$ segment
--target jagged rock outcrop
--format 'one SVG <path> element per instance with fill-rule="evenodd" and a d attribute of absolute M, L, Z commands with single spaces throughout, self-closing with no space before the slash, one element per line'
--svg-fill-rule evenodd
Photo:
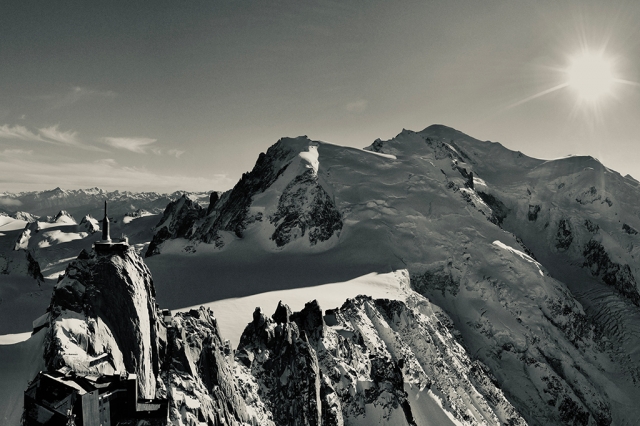
<path fill-rule="evenodd" d="M 60 210 L 55 216 L 51 217 L 48 221 L 52 223 L 54 223 L 76 224 L 75 220 L 71 214 L 64 210 Z"/>
<path fill-rule="evenodd" d="M 156 393 L 156 378 L 159 372 L 159 343 L 158 336 L 159 322 L 156 311 L 155 292 L 150 272 L 140 257 L 130 248 L 122 254 L 100 255 L 83 251 L 67 268 L 64 275 L 55 286 L 50 306 L 49 331 L 46 339 L 45 358 L 47 367 L 52 370 L 67 367 L 78 374 L 109 374 L 126 372 L 137 374 L 140 397 L 153 398 Z"/>
<path fill-rule="evenodd" d="M 86 232 L 90 234 L 93 234 L 100 231 L 100 225 L 97 219 L 94 218 L 90 215 L 85 215 L 78 225 L 78 229 L 81 231 Z"/>
<path fill-rule="evenodd" d="M 569 220 L 562 218 L 558 223 L 556 235 L 556 242 L 555 247 L 560 251 L 566 251 L 570 246 L 573 240 L 573 236 L 571 224 Z"/>
<path fill-rule="evenodd" d="M 257 308 L 253 320 L 244 331 L 236 355 L 238 362 L 248 366 L 264 390 L 263 398 L 277 425 L 301 425 L 396 424 L 417 425 L 426 422 L 425 413 L 429 413 L 428 421 L 437 423 L 436 415 L 442 416 L 442 421 L 453 419 L 460 424 L 526 424 L 492 381 L 485 367 L 477 362 L 472 362 L 445 327 L 436 319 L 428 301 L 415 294 L 408 303 L 383 299 L 376 300 L 363 296 L 346 301 L 342 307 L 330 310 L 324 315 L 315 301 L 307 304 L 303 310 L 292 314 L 286 305 L 280 304 L 270 319 Z"/>
<path fill-rule="evenodd" d="M 150 271 L 132 247 L 123 252 L 81 252 L 77 259 L 71 262 L 54 289 L 48 315 L 48 328 L 44 344 L 44 360 L 48 370 L 64 369 L 78 376 L 100 376 L 127 372 L 137 374 L 139 397 L 146 399 L 159 398 L 168 399 L 170 425 L 192 425 L 202 422 L 215 425 L 275 425 L 271 420 L 271 413 L 261 401 L 258 384 L 247 369 L 237 365 L 228 342 L 222 341 L 213 312 L 204 308 L 171 316 L 158 312 L 155 302 L 155 293 Z"/>
<path fill-rule="evenodd" d="M 146 252 L 147 257 L 160 253 L 160 249 L 163 243 L 169 239 L 182 238 L 188 238 L 192 236 L 198 221 L 205 215 L 206 210 L 201 207 L 198 203 L 183 195 L 181 198 L 168 204 L 164 212 L 162 217 L 156 226 L 154 236 Z"/>
<path fill-rule="evenodd" d="M 18 237 L 15 243 L 14 247 L 14 251 L 21 250 L 27 250 L 31 236 L 39 231 L 38 222 L 29 222 L 25 227 Z"/>
<path fill-rule="evenodd" d="M 23 220 L 30 223 L 36 222 L 39 217 L 28 212 L 20 211 L 18 211 L 11 215 L 12 218 L 19 220 Z"/>
<path fill-rule="evenodd" d="M 196 218 L 179 219 L 175 221 L 190 231 L 181 233 L 172 232 L 170 227 L 163 227 L 164 217 L 156 229 L 154 239 L 147 252 L 147 256 L 160 253 L 162 242 L 170 238 L 186 238 L 184 250 L 194 252 L 200 242 L 212 244 L 220 248 L 233 239 L 243 238 L 246 230 L 252 226 L 259 228 L 257 232 L 270 235 L 274 249 L 281 249 L 296 240 L 305 241 L 306 247 L 317 248 L 335 236 L 339 236 L 343 226 L 343 217 L 331 195 L 331 188 L 318 172 L 319 165 L 317 145 L 305 137 L 292 139 L 283 138 L 265 152 L 261 153 L 252 171 L 244 174 L 233 189 L 222 194 L 212 193 L 207 211 Z M 263 205 L 264 200 L 278 200 L 274 205 Z M 176 209 L 171 203 L 169 207 Z"/>
<path fill-rule="evenodd" d="M 263 192 L 277 180 L 287 168 L 290 162 L 298 153 L 281 140 L 268 149 L 266 153 L 261 153 L 252 171 L 248 173 L 244 173 L 239 181 L 232 190 L 224 193 L 213 207 L 209 209 L 207 218 L 196 232 L 196 238 L 207 243 L 224 244 L 220 232 L 224 231 L 233 232 L 236 236 L 241 237 L 248 224 L 262 219 L 262 215 L 251 216 L 249 210 L 253 196 Z"/>
<path fill-rule="evenodd" d="M 620 264 L 613 262 L 602 244 L 598 241 L 592 239 L 583 248 L 584 260 L 583 266 L 594 276 L 601 278 L 604 283 L 613 287 L 625 297 L 632 301 L 636 306 L 640 306 L 640 295 L 635 277 L 628 264 Z"/>
<path fill-rule="evenodd" d="M 161 388 L 160 395 L 165 396 L 170 400 L 170 420 L 173 425 L 188 425 L 200 422 L 217 425 L 238 425 L 242 424 L 261 425 L 274 425 L 270 418 L 271 414 L 262 403 L 257 392 L 257 384 L 244 368 L 236 365 L 232 348 L 221 337 L 212 311 L 201 307 L 199 309 L 176 314 L 167 330 L 167 344 L 166 353 L 161 369 Z"/>
<path fill-rule="evenodd" d="M 215 191 L 214 191 L 210 193 L 209 205 L 206 213 L 207 217 L 215 208 L 220 198 L 220 193 Z"/>
<path fill-rule="evenodd" d="M 278 247 L 282 247 L 295 238 L 304 236 L 307 232 L 309 243 L 313 246 L 319 242 L 326 241 L 343 228 L 342 218 L 335 205 L 327 193 L 318 182 L 317 173 L 310 169 L 295 178 L 287 185 L 279 199 L 276 212 L 268 219 L 276 227 L 271 238 L 275 241 Z"/>

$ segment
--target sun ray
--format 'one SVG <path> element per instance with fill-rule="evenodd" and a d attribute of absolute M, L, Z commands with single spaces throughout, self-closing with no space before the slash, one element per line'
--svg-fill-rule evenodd
<path fill-rule="evenodd" d="M 617 83 L 619 83 L 633 86 L 640 87 L 640 83 L 628 80 L 617 78 L 613 80 Z"/>
<path fill-rule="evenodd" d="M 569 86 L 569 82 L 565 82 L 545 90 L 521 100 L 514 103 L 506 107 L 505 110 L 513 108 L 535 99 L 548 94 Z"/>

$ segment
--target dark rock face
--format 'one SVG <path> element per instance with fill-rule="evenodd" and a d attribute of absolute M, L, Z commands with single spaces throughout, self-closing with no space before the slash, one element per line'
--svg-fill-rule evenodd
<path fill-rule="evenodd" d="M 572 231 L 571 224 L 568 220 L 563 218 L 559 221 L 557 230 L 556 235 L 556 242 L 555 247 L 560 251 L 566 251 L 570 246 L 573 241 L 573 236 Z"/>
<path fill-rule="evenodd" d="M 206 215 L 208 216 L 215 208 L 220 198 L 220 194 L 219 193 L 214 191 L 210 195 L 210 200 L 209 205 L 207 209 Z"/>
<path fill-rule="evenodd" d="M 640 306 L 640 295 L 637 288 L 637 283 L 629 265 L 626 264 L 622 265 L 612 261 L 602 244 L 594 240 L 590 240 L 585 246 L 583 250 L 584 260 L 583 267 L 588 268 L 591 274 L 601 278 L 604 283 L 617 289 L 623 295 L 634 303 L 635 305 Z"/>
<path fill-rule="evenodd" d="M 463 168 L 459 166 L 456 166 L 456 168 L 460 173 L 462 177 L 466 179 L 465 183 L 465 187 L 466 187 L 472 190 L 474 189 L 474 187 L 473 172 L 467 172 L 466 168 Z"/>
<path fill-rule="evenodd" d="M 35 259 L 32 254 L 29 250 L 25 250 L 26 254 L 27 264 L 27 269 L 28 275 L 35 279 L 39 282 L 44 282 L 44 278 L 41 272 L 40 265 Z"/>
<path fill-rule="evenodd" d="M 280 141 L 268 149 L 266 153 L 261 153 L 252 171 L 248 173 L 244 173 L 239 181 L 232 190 L 224 194 L 214 207 L 210 209 L 208 217 L 198 229 L 196 237 L 204 242 L 221 244 L 219 231 L 230 231 L 241 237 L 249 221 L 248 215 L 249 209 L 253 196 L 266 190 L 286 169 L 289 162 L 297 154 Z"/>
<path fill-rule="evenodd" d="M 384 142 L 379 138 L 378 137 L 369 147 L 365 148 L 374 152 L 382 152 L 382 151 L 384 147 Z"/>
<path fill-rule="evenodd" d="M 584 226 L 585 224 L 585 227 L 589 232 L 594 234 L 598 232 L 600 228 L 598 224 L 595 223 L 588 219 L 585 219 Z"/>
<path fill-rule="evenodd" d="M 489 220 L 493 223 L 500 226 L 510 211 L 503 202 L 496 197 L 490 194 L 480 191 L 476 192 L 484 202 L 491 208 L 493 213 Z"/>
<path fill-rule="evenodd" d="M 537 219 L 538 214 L 542 208 L 538 205 L 529 205 L 528 218 L 529 221 L 536 221 Z"/>
<path fill-rule="evenodd" d="M 623 231 L 630 235 L 638 235 L 638 231 L 632 227 L 625 223 L 622 226 Z"/>
<path fill-rule="evenodd" d="M 598 201 L 602 204 L 607 204 L 610 208 L 614 203 L 607 197 L 603 200 L 601 195 L 598 192 L 596 187 L 592 186 L 577 197 L 575 201 L 583 205 L 592 204 Z"/>
<path fill-rule="evenodd" d="M 196 222 L 205 216 L 205 210 L 196 202 L 183 195 L 181 198 L 168 204 L 161 219 L 156 226 L 156 231 L 145 255 L 147 257 L 160 253 L 161 245 L 169 239 L 182 238 L 188 238 L 192 236 L 195 229 Z"/>
<path fill-rule="evenodd" d="M 272 238 L 278 247 L 282 247 L 293 239 L 304 236 L 308 232 L 308 237 L 311 245 L 327 240 L 343 227 L 342 217 L 329 196 L 319 183 L 317 176 L 312 169 L 298 176 L 286 187 L 279 200 L 276 213 L 268 219 L 276 226 Z"/>
<path fill-rule="evenodd" d="M 458 293 L 460 284 L 446 267 L 441 267 L 432 270 L 428 270 L 421 274 L 416 274 L 411 277 L 411 287 L 421 294 L 428 294 L 427 288 L 433 289 L 440 292 L 444 295 L 447 291 L 454 296 Z"/>
<path fill-rule="evenodd" d="M 259 416 L 250 414 L 245 401 L 246 393 L 239 384 L 235 376 L 235 364 L 232 350 L 220 335 L 216 321 L 211 310 L 202 307 L 185 313 L 178 313 L 173 319 L 173 324 L 167 328 L 167 348 L 162 364 L 161 380 L 165 387 L 164 391 L 170 400 L 170 420 L 175 424 L 179 424 L 185 417 L 194 421 L 217 425 L 252 424 L 264 424 Z M 197 400 L 199 404 L 188 404 L 188 398 Z"/>

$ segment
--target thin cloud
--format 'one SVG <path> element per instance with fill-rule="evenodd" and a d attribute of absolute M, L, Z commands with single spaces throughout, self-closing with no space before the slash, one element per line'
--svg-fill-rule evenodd
<path fill-rule="evenodd" d="M 97 164 L 108 165 L 106 166 L 116 167 L 117 165 L 117 163 L 115 159 L 108 158 L 106 159 L 102 159 L 94 161 Z"/>
<path fill-rule="evenodd" d="M 84 88 L 79 86 L 72 87 L 72 93 L 78 96 L 83 96 L 85 97 L 90 96 L 103 97 L 112 98 L 117 96 L 117 94 L 110 90 L 106 91 L 102 91 L 93 89 Z"/>
<path fill-rule="evenodd" d="M 22 205 L 22 202 L 18 200 L 10 198 L 4 197 L 0 197 L 0 206 L 7 207 L 16 207 Z"/>
<path fill-rule="evenodd" d="M 61 96 L 59 95 L 52 95 L 54 102 L 52 106 L 53 109 L 57 109 L 69 106 L 83 100 L 87 100 L 99 98 L 113 98 L 118 95 L 112 91 L 102 91 L 79 86 L 75 86 L 70 89 L 70 91 Z"/>
<path fill-rule="evenodd" d="M 39 133 L 44 137 L 52 141 L 61 143 L 62 144 L 77 146 L 81 145 L 81 144 L 77 137 L 77 132 L 73 131 L 61 131 L 58 129 L 59 125 L 56 125 L 45 128 L 39 129 Z"/>
<path fill-rule="evenodd" d="M 154 146 L 158 139 L 137 137 L 105 137 L 101 139 L 107 144 L 115 148 L 142 154 L 152 153 L 159 156 L 164 155 L 169 155 L 178 158 L 186 151 L 175 149 L 169 149 L 167 150 Z"/>
<path fill-rule="evenodd" d="M 345 107 L 348 112 L 357 113 L 361 113 L 365 111 L 367 107 L 368 104 L 366 100 L 362 99 L 353 102 L 347 103 Z"/>
<path fill-rule="evenodd" d="M 138 153 L 146 153 L 150 147 L 148 146 L 158 141 L 156 139 L 146 138 L 124 137 L 104 137 L 103 141 L 109 145 L 115 148 L 122 149 Z"/>
<path fill-rule="evenodd" d="M 169 149 L 167 152 L 168 155 L 175 156 L 176 158 L 180 158 L 185 152 L 186 151 L 174 149 Z"/>
<path fill-rule="evenodd" d="M 33 150 L 11 149 L 5 149 L 1 151 L 0 152 L 0 156 L 7 157 L 19 157 L 27 155 L 31 155 L 33 154 Z"/>
<path fill-rule="evenodd" d="M 0 138 L 9 139 L 15 139 L 27 141 L 39 141 L 44 142 L 43 138 L 39 135 L 32 132 L 25 127 L 20 125 L 10 126 L 6 124 L 0 127 Z"/>
<path fill-rule="evenodd" d="M 74 147 L 91 151 L 106 152 L 105 150 L 89 145 L 82 143 L 78 137 L 78 132 L 70 130 L 64 131 L 59 130 L 59 124 L 48 127 L 38 129 L 37 134 L 24 126 L 18 125 L 11 126 L 6 124 L 0 127 L 0 138 L 36 142 L 42 142 L 54 145 Z"/>
<path fill-rule="evenodd" d="M 235 183 L 225 174 L 212 174 L 205 177 L 199 177 L 179 175 L 157 174 L 144 168 L 126 167 L 109 158 L 86 162 L 52 163 L 48 160 L 34 161 L 29 158 L 13 159 L 0 157 L 0 181 L 4 190 L 12 192 L 32 190 L 41 190 L 56 186 L 68 188 L 100 187 L 109 190 L 118 190 L 172 192 L 178 190 L 200 191 L 229 189 Z"/>

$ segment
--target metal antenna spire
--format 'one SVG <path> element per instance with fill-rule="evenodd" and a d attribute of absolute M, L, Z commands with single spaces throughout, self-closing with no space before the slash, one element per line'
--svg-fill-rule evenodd
<path fill-rule="evenodd" d="M 105 215 L 103 219 L 102 228 L 102 240 L 105 241 L 111 241 L 110 234 L 110 226 L 108 217 L 107 213 L 108 211 L 107 206 L 107 202 L 105 199 Z"/>

